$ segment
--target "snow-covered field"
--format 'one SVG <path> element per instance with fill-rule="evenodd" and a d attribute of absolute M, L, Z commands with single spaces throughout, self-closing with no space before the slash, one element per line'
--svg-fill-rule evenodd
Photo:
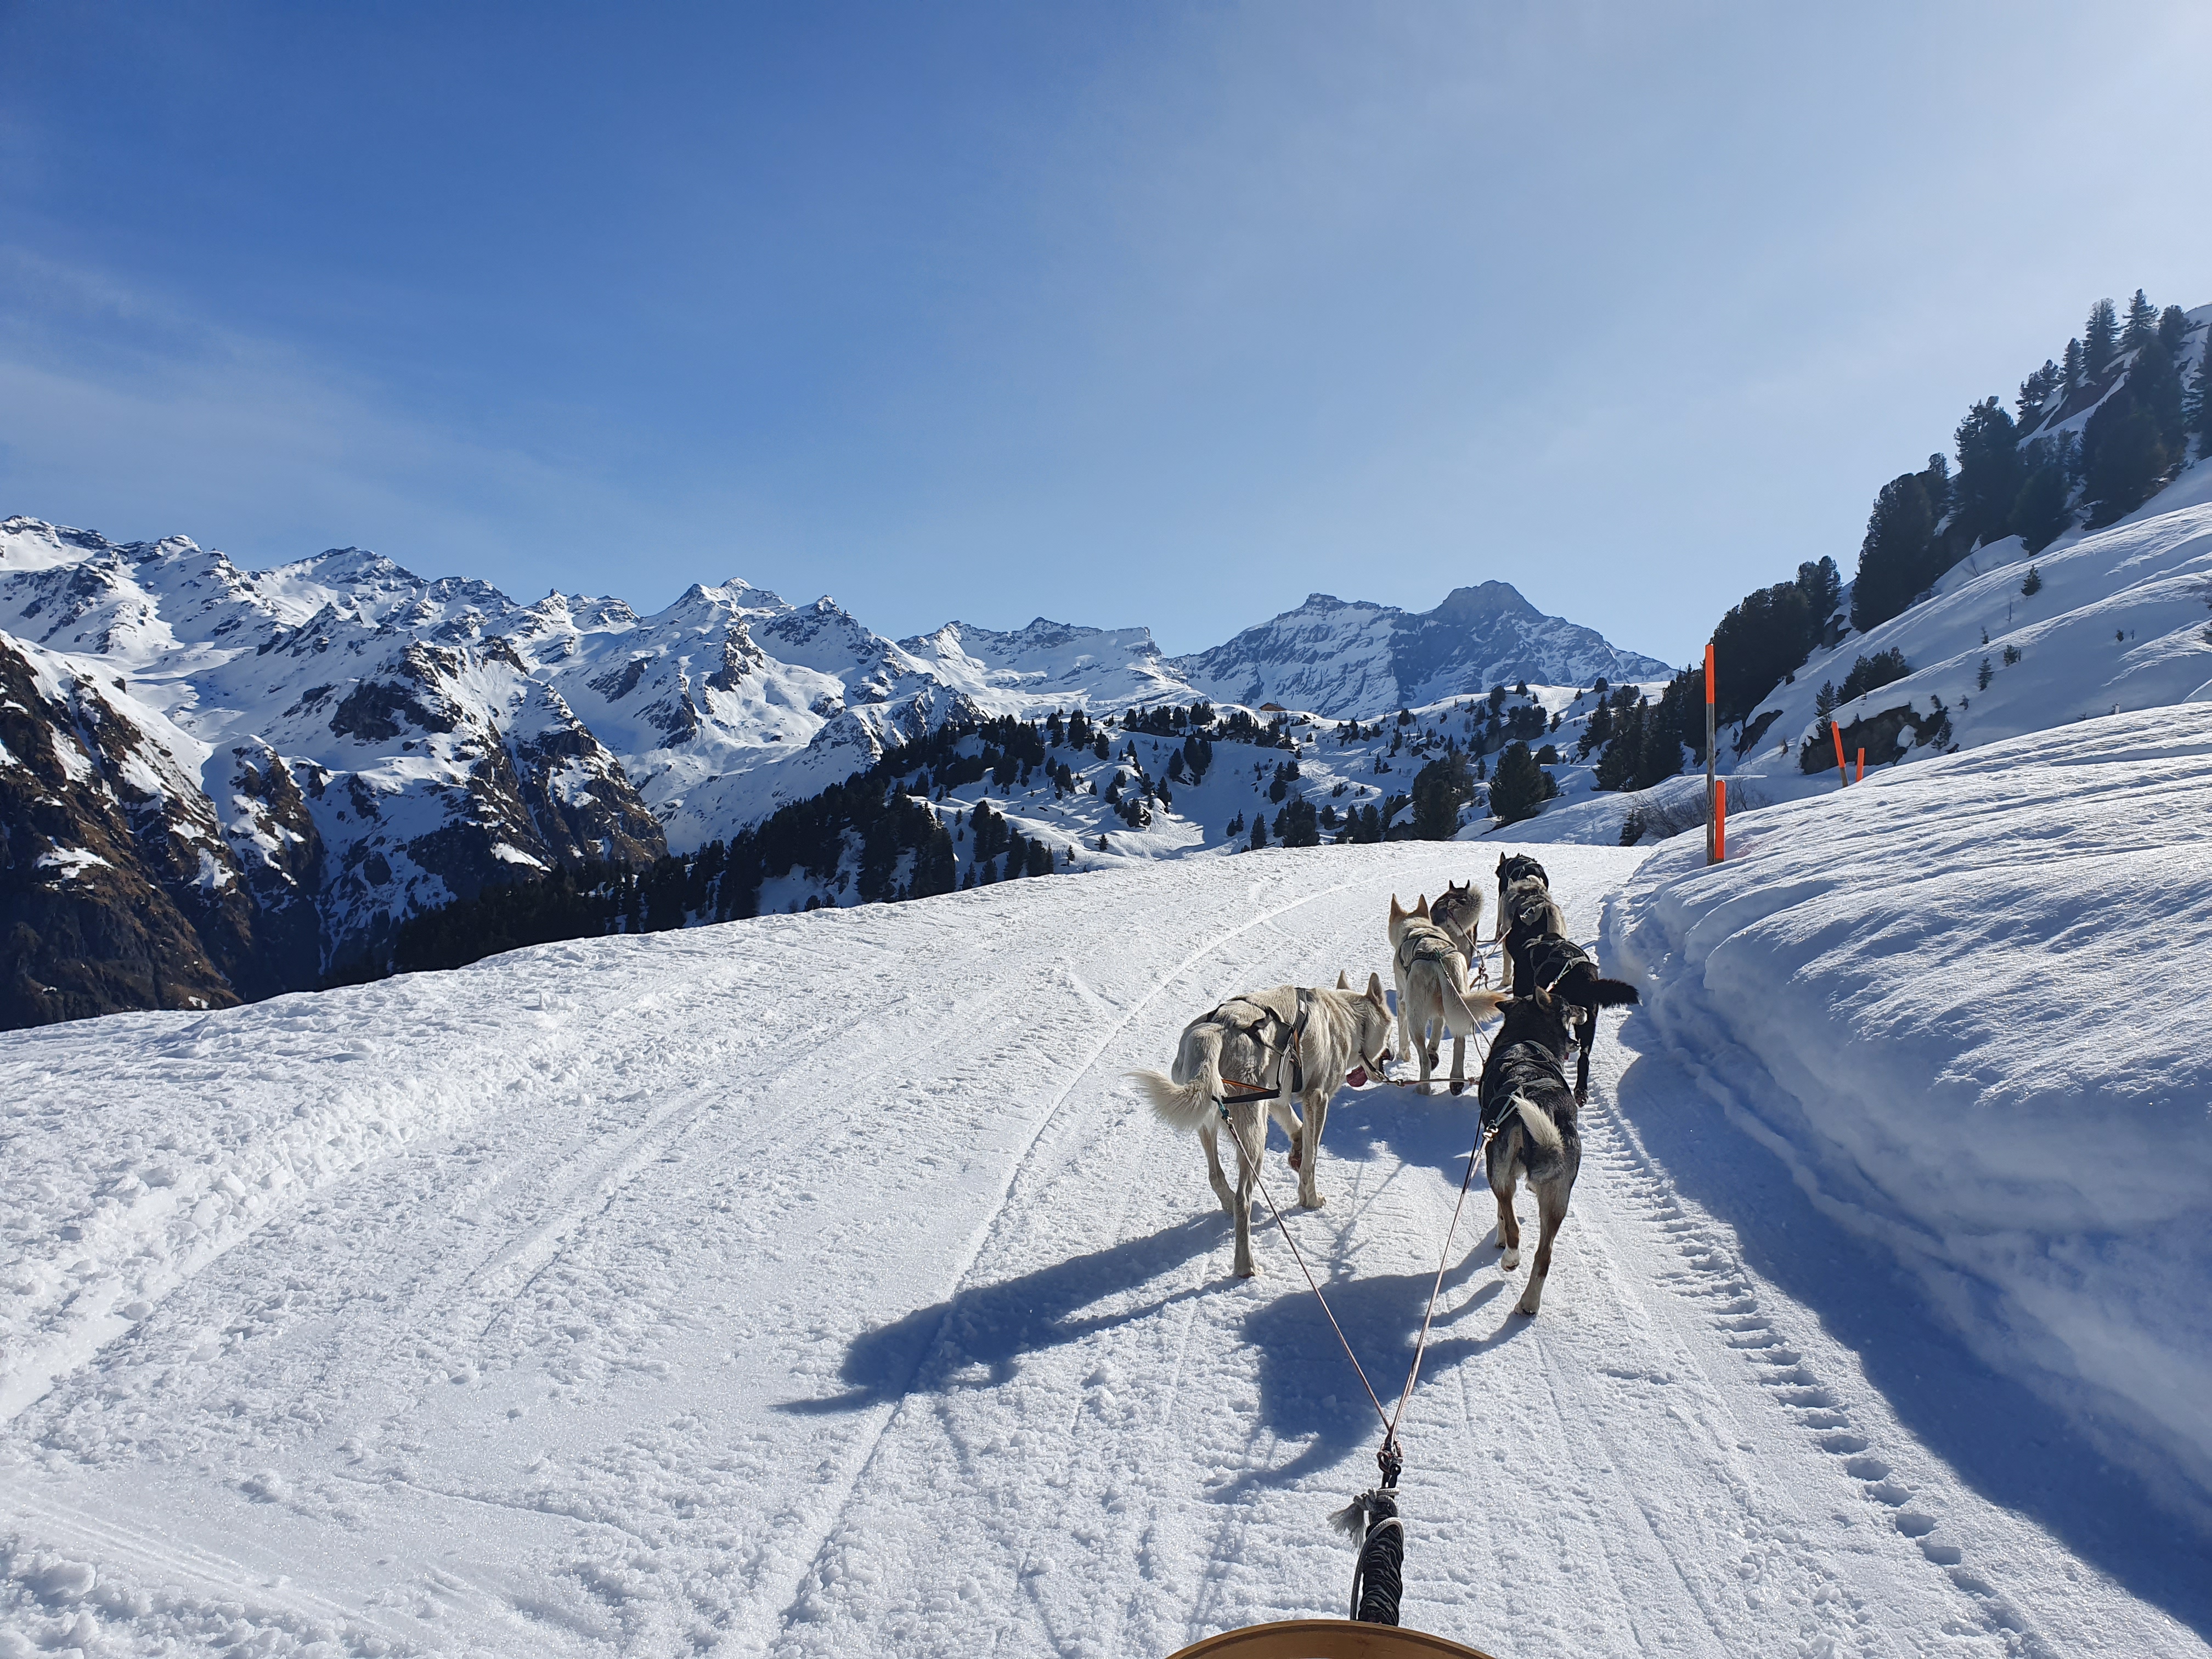
<path fill-rule="evenodd" d="M 1658 981 L 1651 1011 L 1660 1028 L 1743 1127 L 1781 1152 L 1822 1209 L 1894 1251 L 1962 1333 L 2002 1370 L 2028 1379 L 2098 1441 L 2212 1525 L 2212 1044 L 2205 1040 L 2204 970 L 2212 959 L 2212 705 L 2190 704 L 2083 722 L 1875 775 L 1836 796 L 1776 807 L 1739 825 L 1723 866 L 1705 869 L 1701 836 L 1681 837 L 1642 867 L 1609 919 L 1613 960 Z"/>
<path fill-rule="evenodd" d="M 1374 1419 L 1278 1239 L 1261 1239 L 1262 1279 L 1237 1284 L 1196 1148 L 1151 1121 L 1121 1073 L 1168 1059 L 1182 1022 L 1234 988 L 1381 967 L 1386 900 L 1489 868 L 1493 848 L 1407 843 L 1180 860 L 881 906 L 545 947 L 459 971 L 198 1015 L 124 1015 L 0 1038 L 1 1653 L 1163 1654 L 1212 1630 L 1340 1607 L 1351 1559 L 1324 1517 L 1371 1480 Z M 1540 1320 L 1513 1316 L 1480 1193 L 1458 1243 L 1407 1437 L 1407 1620 L 1515 1658 L 1541 1654 L 2204 1654 L 2203 1537 L 2156 1508 L 2057 1411 L 1959 1340 L 1889 1257 L 1806 1200 L 1784 1168 L 1705 1088 L 1676 975 L 1651 1018 L 1611 1022 L 1599 1050 L 1583 1173 Z M 1468 1104 L 1387 1086 L 1340 1097 L 1322 1156 L 1326 1209 L 1291 1218 L 1380 1389 L 1401 1377 L 1470 1137 Z M 1609 895 L 1657 914 L 1634 850 L 1546 848 L 1575 933 L 1594 939 Z"/>

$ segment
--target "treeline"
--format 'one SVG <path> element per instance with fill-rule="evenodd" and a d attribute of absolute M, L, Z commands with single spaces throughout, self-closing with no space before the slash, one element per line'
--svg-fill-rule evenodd
<path fill-rule="evenodd" d="M 1070 764 L 1050 751 L 1067 748 L 1109 760 L 1111 715 L 1100 723 L 1080 709 L 1028 722 L 1012 716 L 951 723 L 888 750 L 869 768 L 807 799 L 785 804 L 757 825 L 689 854 L 665 856 L 646 866 L 585 861 L 412 915 L 396 929 L 388 958 L 353 961 L 328 976 L 331 984 L 373 980 L 390 973 L 457 967 L 506 951 L 574 938 L 657 931 L 757 915 L 764 884 L 797 872 L 829 891 L 842 892 L 848 879 L 863 903 L 927 896 L 992 882 L 1052 874 L 1073 860 L 1045 839 L 1026 837 L 985 799 L 968 812 L 939 813 L 927 798 L 983 782 L 1010 790 L 1042 774 L 1060 796 L 1081 787 Z M 1169 780 L 1199 781 L 1212 764 L 1216 741 L 1295 749 L 1287 714 L 1263 723 L 1240 708 L 1224 717 L 1206 701 L 1127 712 L 1120 722 L 1127 732 L 1184 738 L 1167 764 Z M 1128 763 L 1138 775 L 1127 801 L 1118 772 L 1108 802 L 1127 818 L 1148 818 L 1141 802 L 1168 793 L 1136 766 L 1132 746 Z M 1297 800 L 1278 828 L 1302 839 L 1316 810 Z M 969 842 L 963 873 L 955 835 Z M 857 870 L 845 868 L 857 845 Z"/>
<path fill-rule="evenodd" d="M 2203 331 L 2177 307 L 2156 307 L 2139 289 L 2124 313 L 2108 299 L 2095 302 L 2081 333 L 2022 382 L 2010 413 L 1994 395 L 1972 404 L 1954 433 L 1955 458 L 1933 453 L 1924 468 L 1895 477 L 1878 490 L 1863 539 L 1846 620 L 1838 571 L 1832 559 L 1801 564 L 1796 579 L 1747 595 L 1714 629 L 1718 718 L 1741 722 L 1817 650 L 1835 645 L 1848 627 L 1863 633 L 1903 612 L 1978 547 L 2016 534 L 2034 554 L 2078 523 L 2091 530 L 2111 524 L 2149 500 L 2187 460 L 2193 435 L 2201 458 L 2212 447 L 2212 351 L 2187 362 Z M 2060 429 L 2087 410 L 2078 429 Z"/>

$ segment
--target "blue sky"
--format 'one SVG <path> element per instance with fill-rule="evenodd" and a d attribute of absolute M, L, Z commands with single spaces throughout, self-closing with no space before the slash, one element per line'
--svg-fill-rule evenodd
<path fill-rule="evenodd" d="M 1319 591 L 1426 608 L 1451 586 L 1495 577 L 1625 645 L 1686 661 L 1735 599 L 1825 553 L 1850 571 L 1875 489 L 1948 442 L 1959 415 L 2058 351 L 2097 296 L 2212 302 L 2212 192 L 2204 183 L 2212 9 L 2198 5 L 886 5 L 567 7 L 0 3 L 0 507 L 133 538 L 180 532 L 259 566 L 338 544 L 373 546 L 425 574 L 482 575 L 527 599 L 556 586 L 661 605 L 691 581 L 740 574 L 801 602 L 830 592 L 880 632 L 1055 619 L 1152 628 L 1170 650 L 1199 649 Z"/>

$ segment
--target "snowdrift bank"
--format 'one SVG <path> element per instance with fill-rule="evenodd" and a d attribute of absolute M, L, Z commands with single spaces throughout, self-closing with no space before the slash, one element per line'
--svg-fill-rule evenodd
<path fill-rule="evenodd" d="M 1651 1013 L 1666 1039 L 1742 1127 L 1783 1157 L 1818 1205 L 1893 1249 L 1986 1359 L 2029 1379 L 2198 1522 L 2212 1521 L 2212 1420 L 2203 1391 L 2212 1358 L 2212 1057 L 2201 1005 L 2212 966 L 2212 708 L 2190 705 L 2099 719 L 1869 777 L 1863 787 L 1762 811 L 1732 835 L 1729 864 L 1704 868 L 1702 837 L 1686 835 L 1653 855 L 1608 908 L 1607 931 L 1617 964 L 1652 976 Z"/>

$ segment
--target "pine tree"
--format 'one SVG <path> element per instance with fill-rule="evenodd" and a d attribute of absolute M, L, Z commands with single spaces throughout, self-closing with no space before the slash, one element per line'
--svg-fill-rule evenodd
<path fill-rule="evenodd" d="M 2154 337 L 2129 373 L 2128 387 L 2138 405 L 2148 411 L 2158 428 L 2160 444 L 2170 458 L 2180 454 L 2186 439 L 2182 385 L 2170 353 Z"/>
<path fill-rule="evenodd" d="M 2022 426 L 2031 427 L 2039 422 L 2042 414 L 2061 382 L 2061 371 L 2053 362 L 2047 360 L 2040 368 L 2033 372 L 2021 383 L 2016 402 L 2016 407 Z"/>
<path fill-rule="evenodd" d="M 2083 337 L 2082 368 L 2086 380 L 2093 383 L 2101 378 L 2114 362 L 2118 353 L 2118 324 L 2113 302 L 2106 298 L 2096 302 L 2089 314 Z"/>
<path fill-rule="evenodd" d="M 1796 583 L 1806 597 L 1810 629 L 1807 643 L 1808 653 L 1824 641 L 1826 625 L 1841 605 L 1841 584 L 1839 572 L 1832 558 L 1825 555 L 1817 563 L 1807 562 L 1799 565 Z"/>
<path fill-rule="evenodd" d="M 2070 339 L 2063 355 L 2060 368 L 2059 390 L 2062 395 L 2062 404 L 2086 383 L 2087 374 L 2082 342 L 2078 338 Z"/>
<path fill-rule="evenodd" d="M 2070 526 L 2072 517 L 2067 507 L 2068 486 L 2063 466 L 2046 461 L 2033 467 L 2021 486 L 2008 515 L 2011 526 L 2031 554 L 2039 553 Z"/>
<path fill-rule="evenodd" d="M 1414 811 L 1413 834 L 1416 839 L 1450 840 L 1458 830 L 1460 807 L 1473 798 L 1473 785 L 1463 755 L 1456 752 L 1424 764 L 1411 787 Z"/>
<path fill-rule="evenodd" d="M 2153 494 L 2184 444 L 2179 381 L 2165 353 L 2154 349 L 2143 353 L 2137 369 L 2101 402 L 2084 424 L 2080 465 L 2087 497 L 2092 504 L 2087 526 L 2100 529 L 2132 511 Z"/>
<path fill-rule="evenodd" d="M 2138 350 L 2155 340 L 2159 310 L 2148 301 L 2143 289 L 2139 288 L 2136 292 L 2128 309 L 2125 325 L 2120 341 L 2120 349 L 2123 353 Z"/>
<path fill-rule="evenodd" d="M 1941 521 L 1953 503 L 1954 489 L 1948 458 L 1940 453 L 1929 454 L 1927 466 L 1920 476 L 1935 520 Z"/>
<path fill-rule="evenodd" d="M 1994 673 L 1990 659 L 1984 655 L 1980 660 L 1977 676 L 1977 690 L 1986 690 L 1993 680 Z"/>
<path fill-rule="evenodd" d="M 2199 435 L 2198 453 L 2200 459 L 2212 457 L 2212 327 L 2208 327 L 2206 338 L 2192 385 L 2190 428 Z"/>
<path fill-rule="evenodd" d="M 1862 633 L 1900 613 L 1934 579 L 1929 572 L 1935 517 L 1923 474 L 1905 474 L 1893 480 L 1880 491 L 1863 543 L 1851 604 L 1851 624 Z"/>
<path fill-rule="evenodd" d="M 2023 596 L 2031 597 L 2039 592 L 2044 584 L 2037 567 L 2032 563 L 2021 584 L 2021 592 Z"/>
<path fill-rule="evenodd" d="M 2150 411 L 2130 399 L 2123 403 L 2117 397 L 2100 407 L 2085 434 L 2087 492 L 2096 506 L 2087 523 L 2092 529 L 2111 524 L 2142 504 L 2155 489 L 2171 459 L 2160 441 L 2158 424 Z"/>
<path fill-rule="evenodd" d="M 1957 507 L 1953 528 L 1963 551 L 2006 535 L 2010 508 L 2023 481 L 2014 426 L 1994 395 L 1973 405 L 1954 432 L 1960 468 L 1954 493 Z"/>
<path fill-rule="evenodd" d="M 1809 562 L 1800 566 L 1799 580 L 1751 593 L 1727 613 L 1712 635 L 1719 688 L 1717 708 L 1719 719 L 1730 722 L 1747 717 L 1768 690 L 1805 660 L 1833 606 L 1832 594 L 1816 621 L 1808 588 L 1818 592 L 1826 583 L 1820 568 Z M 1827 574 L 1834 574 L 1833 562 L 1827 562 Z"/>
<path fill-rule="evenodd" d="M 1491 811 L 1500 824 L 1508 824 L 1532 817 L 1540 811 L 1545 798 L 1544 775 L 1525 743 L 1514 742 L 1500 754 L 1490 792 Z"/>
<path fill-rule="evenodd" d="M 2186 315 L 2179 307 L 2169 305 L 2160 313 L 2157 327 L 2157 337 L 2160 343 L 2170 356 L 2179 353 L 2184 343 L 2189 328 Z"/>

